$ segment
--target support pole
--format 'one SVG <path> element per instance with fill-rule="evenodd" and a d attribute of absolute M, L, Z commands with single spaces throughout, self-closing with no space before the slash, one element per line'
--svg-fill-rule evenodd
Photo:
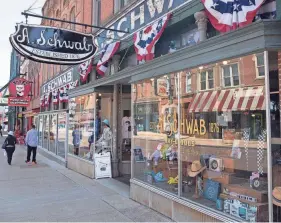
<path fill-rule="evenodd" d="M 61 22 L 66 23 L 72 24 L 79 25 L 86 27 L 90 27 L 95 28 L 106 30 L 122 33 L 128 34 L 129 33 L 128 31 L 124 31 L 115 29 L 108 28 L 92 25 L 80 23 L 71 21 L 65 20 L 54 18 L 43 16 L 35 14 L 25 13 L 27 12 L 22 12 L 21 14 L 25 16 L 26 16 L 26 18 L 29 16 L 33 17 L 40 18 L 48 20 L 57 21 Z"/>
<path fill-rule="evenodd" d="M 113 114 L 113 121 L 112 125 L 113 139 L 112 159 L 112 176 L 115 177 L 119 176 L 118 165 L 119 165 L 118 160 L 118 142 L 117 138 L 118 120 L 118 85 L 116 84 L 114 84 L 113 99 L 113 110 L 112 108 Z"/>

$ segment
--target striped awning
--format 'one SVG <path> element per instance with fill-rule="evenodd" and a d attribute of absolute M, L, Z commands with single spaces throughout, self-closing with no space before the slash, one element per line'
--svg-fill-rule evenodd
<path fill-rule="evenodd" d="M 219 90 L 203 92 L 198 93 L 194 95 L 193 99 L 190 104 L 188 110 L 190 113 L 195 112 L 211 112 L 230 111 L 234 111 L 265 110 L 265 106 L 264 87 L 262 86 L 258 86 L 256 87 L 252 87 L 231 89 Z"/>

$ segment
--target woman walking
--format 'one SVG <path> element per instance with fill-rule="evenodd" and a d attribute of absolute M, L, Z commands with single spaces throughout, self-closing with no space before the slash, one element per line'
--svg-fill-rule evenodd
<path fill-rule="evenodd" d="M 6 152 L 7 156 L 7 161 L 9 165 L 11 165 L 12 157 L 15 150 L 16 140 L 16 138 L 14 136 L 13 131 L 9 131 L 8 134 L 8 135 L 4 142 Z"/>

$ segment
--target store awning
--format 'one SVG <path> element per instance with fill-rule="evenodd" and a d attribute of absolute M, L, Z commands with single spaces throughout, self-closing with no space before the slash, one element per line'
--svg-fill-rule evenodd
<path fill-rule="evenodd" d="M 189 106 L 188 110 L 190 113 L 195 112 L 209 112 L 232 111 L 246 111 L 253 110 L 251 111 L 260 110 L 265 110 L 265 106 L 264 87 L 262 86 L 258 86 L 256 87 L 252 87 L 231 89 L 221 90 L 202 92 L 195 94 Z"/>

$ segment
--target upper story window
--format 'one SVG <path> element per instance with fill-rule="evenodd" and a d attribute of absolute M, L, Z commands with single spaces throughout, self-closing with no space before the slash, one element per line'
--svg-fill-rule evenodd
<path fill-rule="evenodd" d="M 115 13 L 119 12 L 122 8 L 129 4 L 132 0 L 114 0 L 114 13 Z"/>
<path fill-rule="evenodd" d="M 64 0 L 63 3 L 63 7 L 67 7 L 69 4 L 69 0 Z"/>
<path fill-rule="evenodd" d="M 67 23 L 66 22 L 62 22 L 61 26 L 63 27 L 61 28 L 66 28 L 67 27 Z M 67 20 L 66 19 L 66 16 L 64 16 L 63 21 Z"/>
<path fill-rule="evenodd" d="M 214 78 L 213 69 L 209 69 L 209 70 L 202 71 L 199 75 L 200 83 L 200 90 L 204 90 L 213 89 L 214 87 Z"/>
<path fill-rule="evenodd" d="M 229 87 L 236 86 L 240 84 L 239 75 L 239 70 L 238 63 L 233 64 L 227 65 L 226 65 L 222 67 L 222 78 L 224 86 L 225 87 Z"/>
<path fill-rule="evenodd" d="M 59 8 L 56 12 L 56 18 L 59 18 L 60 16 L 60 12 Z"/>
<path fill-rule="evenodd" d="M 191 78 L 191 74 L 192 73 L 188 72 L 186 74 L 186 90 L 185 88 L 186 93 L 190 93 L 192 91 L 191 82 L 192 84 Z"/>
<path fill-rule="evenodd" d="M 76 22 L 75 11 L 75 7 L 73 7 L 70 12 L 70 21 L 72 22 Z M 75 24 L 70 24 L 70 28 L 71 30 L 75 30 Z"/>
<path fill-rule="evenodd" d="M 259 79 L 259 77 L 264 77 L 265 75 L 265 68 L 264 57 L 264 53 L 259 53 L 261 54 L 256 54 L 255 57 L 256 74 L 256 75 Z"/>

